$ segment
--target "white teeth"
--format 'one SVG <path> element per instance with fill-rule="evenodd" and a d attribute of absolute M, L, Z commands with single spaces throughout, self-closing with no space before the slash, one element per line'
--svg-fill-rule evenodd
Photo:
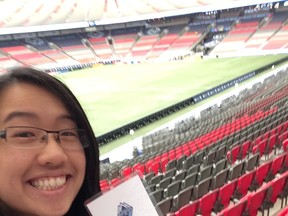
<path fill-rule="evenodd" d="M 31 185 L 36 188 L 42 190 L 54 190 L 59 188 L 63 186 L 66 182 L 66 176 L 62 176 L 60 177 L 52 177 L 44 179 L 40 179 L 31 181 Z"/>

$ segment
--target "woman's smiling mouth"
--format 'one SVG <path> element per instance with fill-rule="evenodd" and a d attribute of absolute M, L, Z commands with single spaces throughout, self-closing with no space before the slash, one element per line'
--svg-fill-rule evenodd
<path fill-rule="evenodd" d="M 60 188 L 65 184 L 67 180 L 67 176 L 60 176 L 56 177 L 50 177 L 38 179 L 32 180 L 30 182 L 31 185 L 36 188 L 40 190 L 50 191 L 59 189 Z"/>

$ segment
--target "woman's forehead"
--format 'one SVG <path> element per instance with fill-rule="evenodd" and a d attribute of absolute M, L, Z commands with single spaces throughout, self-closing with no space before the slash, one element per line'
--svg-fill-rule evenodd
<path fill-rule="evenodd" d="M 0 121 L 4 122 L 5 121 L 17 118 L 28 119 L 36 119 L 40 117 L 43 118 L 47 118 L 52 117 L 60 121 L 65 119 L 72 120 L 71 116 L 61 100 L 53 94 L 47 90 L 43 88 L 31 84 L 23 83 L 18 83 L 10 86 L 1 92 L 0 97 Z"/>

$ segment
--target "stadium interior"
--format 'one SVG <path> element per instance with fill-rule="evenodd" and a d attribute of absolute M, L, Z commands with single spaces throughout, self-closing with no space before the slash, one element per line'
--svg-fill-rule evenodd
<path fill-rule="evenodd" d="M 97 137 L 100 146 L 104 146 L 124 136 L 133 135 L 135 131 L 189 106 L 193 106 L 214 96 L 218 97 L 204 104 L 193 111 L 127 143 L 117 150 L 117 155 L 122 154 L 125 158 L 111 160 L 115 151 L 101 156 L 100 185 L 103 192 L 111 190 L 130 176 L 136 173 L 140 176 L 155 206 L 162 214 L 171 216 L 216 215 L 288 215 L 287 199 L 288 193 L 288 75 L 287 56 L 279 60 L 265 65 L 254 72 L 249 71 L 241 76 L 186 99 L 165 109 L 147 116 Z M 15 2 L 2 0 L 0 6 L 8 9 L 0 15 L 0 73 L 4 73 L 9 68 L 17 66 L 29 66 L 41 69 L 52 75 L 66 73 L 87 68 L 96 68 L 100 65 L 140 64 L 152 62 L 184 61 L 198 55 L 200 59 L 288 54 L 288 1 L 264 1 L 251 5 L 251 1 L 224 1 L 224 5 L 216 4 L 213 0 L 191 1 L 162 0 L 96 1 L 63 0 L 45 1 L 36 0 Z M 226 90 L 230 90 L 220 96 L 216 96 Z M 238 89 L 234 86 L 243 83 Z M 130 152 L 127 156 L 122 152 Z M 256 79 L 252 78 L 262 74 Z M 272 71 L 264 74 L 268 70 Z"/>

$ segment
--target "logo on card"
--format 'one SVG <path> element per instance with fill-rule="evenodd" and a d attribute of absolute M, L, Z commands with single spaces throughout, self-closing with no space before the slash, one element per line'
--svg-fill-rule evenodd
<path fill-rule="evenodd" d="M 133 207 L 128 204 L 124 202 L 120 202 L 118 206 L 117 216 L 132 216 L 133 214 Z"/>

